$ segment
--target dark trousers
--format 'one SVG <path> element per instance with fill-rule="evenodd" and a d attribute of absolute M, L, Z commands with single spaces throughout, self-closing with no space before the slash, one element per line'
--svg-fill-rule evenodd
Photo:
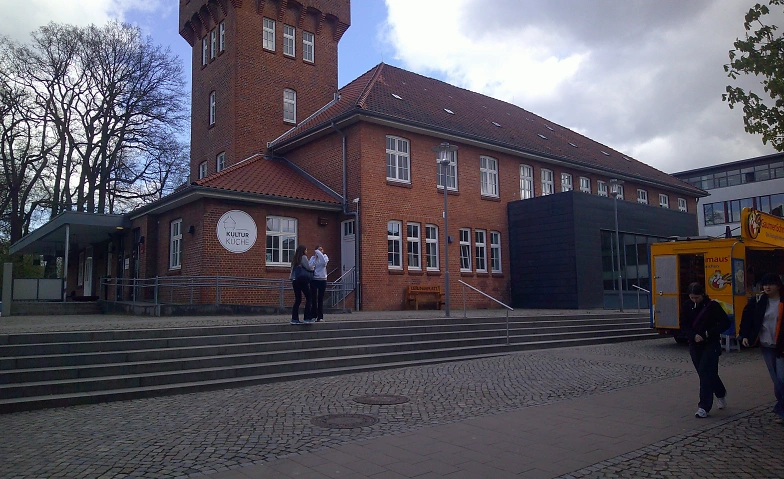
<path fill-rule="evenodd" d="M 726 394 L 726 389 L 718 374 L 718 365 L 721 348 L 720 342 L 712 342 L 702 345 L 694 344 L 690 344 L 690 352 L 691 358 L 700 380 L 699 407 L 708 412 L 712 409 L 714 393 L 717 398 L 723 398 Z"/>
<path fill-rule="evenodd" d="M 311 314 L 312 306 L 311 301 L 310 286 L 308 283 L 304 283 L 294 280 L 292 284 L 295 296 L 295 302 L 292 308 L 292 320 L 298 320 L 299 308 L 302 301 L 302 295 L 305 296 L 306 303 L 304 309 L 304 319 L 311 319 Z"/>
<path fill-rule="evenodd" d="M 310 284 L 312 300 L 312 310 L 311 317 L 315 319 L 323 320 L 323 304 L 327 280 L 313 280 Z"/>

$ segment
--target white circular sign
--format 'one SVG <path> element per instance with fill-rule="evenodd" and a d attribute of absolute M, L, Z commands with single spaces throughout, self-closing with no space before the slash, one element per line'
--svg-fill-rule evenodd
<path fill-rule="evenodd" d="M 218 240 L 225 249 L 233 253 L 243 253 L 247 251 L 254 245 L 257 238 L 257 228 L 255 222 L 252 217 L 243 211 L 239 210 L 231 210 L 222 215 L 217 224 L 216 232 Z"/>

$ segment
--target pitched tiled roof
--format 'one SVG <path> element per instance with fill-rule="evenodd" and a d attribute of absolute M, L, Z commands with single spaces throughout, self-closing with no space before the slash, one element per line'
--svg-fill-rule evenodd
<path fill-rule="evenodd" d="M 194 185 L 238 192 L 257 194 L 275 197 L 335 204 L 341 204 L 340 200 L 329 193 L 307 178 L 283 160 L 275 159 L 269 159 L 260 155 L 231 166 L 217 173 L 198 180 Z"/>
<path fill-rule="evenodd" d="M 607 172 L 608 176 L 634 177 L 691 192 L 698 196 L 705 196 L 704 192 L 678 179 L 606 146 L 512 104 L 382 63 L 378 65 L 341 89 L 339 101 L 304 122 L 273 142 L 272 146 L 279 148 L 331 123 L 355 114 L 366 114 L 473 140 L 485 142 L 523 152 L 572 163 L 577 167 L 597 168 Z"/>

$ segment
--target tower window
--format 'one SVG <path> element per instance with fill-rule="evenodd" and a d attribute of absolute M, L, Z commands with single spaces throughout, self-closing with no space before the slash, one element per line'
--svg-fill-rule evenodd
<path fill-rule="evenodd" d="M 275 21 L 271 19 L 265 17 L 263 20 L 263 48 L 268 50 L 275 51 Z"/>
<path fill-rule="evenodd" d="M 207 65 L 207 64 L 209 60 L 208 53 L 208 37 L 205 36 L 202 40 L 202 66 Z"/>
<path fill-rule="evenodd" d="M 219 172 L 225 169 L 225 152 L 220 152 L 216 157 L 216 171 Z"/>
<path fill-rule="evenodd" d="M 283 99 L 284 107 L 284 121 L 291 123 L 296 123 L 296 91 L 289 89 L 284 89 Z"/>
<path fill-rule="evenodd" d="M 210 58 L 211 60 L 215 58 L 217 54 L 217 31 L 218 30 L 214 29 L 210 32 Z"/>
<path fill-rule="evenodd" d="M 295 28 L 291 26 L 284 24 L 283 35 L 283 51 L 284 55 L 291 56 L 295 56 Z"/>
<path fill-rule="evenodd" d="M 199 179 L 203 178 L 207 176 L 207 163 L 208 162 L 204 161 L 200 163 L 199 168 Z"/>
<path fill-rule="evenodd" d="M 225 21 L 224 21 L 219 24 L 219 51 L 221 52 L 225 51 L 226 44 L 225 37 Z"/>
<path fill-rule="evenodd" d="M 209 97 L 209 125 L 211 126 L 215 124 L 216 120 L 216 96 L 215 91 L 211 91 Z"/>
<path fill-rule="evenodd" d="M 303 32 L 303 60 L 307 62 L 314 63 L 314 34 L 309 32 Z"/>

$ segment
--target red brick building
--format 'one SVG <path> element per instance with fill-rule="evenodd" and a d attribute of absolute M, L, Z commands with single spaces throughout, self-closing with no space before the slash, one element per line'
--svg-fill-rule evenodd
<path fill-rule="evenodd" d="M 121 233 L 112 222 L 89 239 L 72 239 L 66 291 L 93 296 L 99 277 L 147 278 L 224 276 L 287 279 L 289 258 L 297 244 L 324 245 L 331 259 L 329 281 L 356 267 L 356 290 L 350 299 L 354 307 L 370 310 L 403 309 L 406 285 L 444 284 L 444 239 L 451 236 L 449 260 L 453 301 L 459 300 L 458 278 L 503 301 L 511 300 L 507 203 L 572 190 L 607 197 L 611 179 L 623 180 L 621 199 L 694 214 L 697 200 L 704 192 L 615 150 L 511 104 L 381 63 L 338 91 L 337 84 L 337 45 L 350 23 L 350 0 L 180 0 L 180 33 L 193 47 L 191 150 L 191 183 L 168 197 L 123 216 Z M 259 294 L 230 293 L 226 303 L 255 304 L 268 301 Z M 444 142 L 457 147 L 442 171 L 433 148 Z M 229 233 L 256 238 L 243 246 L 224 243 Z M 449 232 L 444 232 L 443 197 L 445 183 L 449 204 Z M 490 301 L 471 296 L 469 307 L 492 307 Z M 107 299 L 127 299 L 122 292 L 106 291 Z M 214 291 L 194 302 L 210 303 Z M 28 239 L 15 250 L 22 251 L 37 238 Z"/>

